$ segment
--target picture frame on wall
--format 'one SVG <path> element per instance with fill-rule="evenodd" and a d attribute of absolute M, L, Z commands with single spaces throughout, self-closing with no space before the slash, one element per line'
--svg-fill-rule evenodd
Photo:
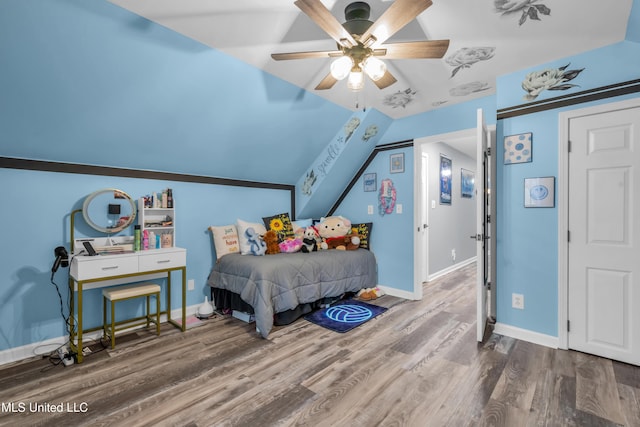
<path fill-rule="evenodd" d="M 441 154 L 440 157 L 439 183 L 440 191 L 440 195 L 439 199 L 441 204 L 450 205 L 452 200 L 452 160 L 449 158 Z"/>
<path fill-rule="evenodd" d="M 525 178 L 524 183 L 524 206 L 527 208 L 551 208 L 555 207 L 555 177 L 551 176 L 552 177 L 547 177 Z"/>
<path fill-rule="evenodd" d="M 461 168 L 461 197 L 466 198 L 472 198 L 474 193 L 475 187 L 475 175 L 472 171 Z"/>
<path fill-rule="evenodd" d="M 404 165 L 404 153 L 398 153 L 394 154 L 390 154 L 390 173 L 403 173 L 405 168 Z"/>
<path fill-rule="evenodd" d="M 504 137 L 504 165 L 532 162 L 532 132 L 518 134 Z"/>
<path fill-rule="evenodd" d="M 363 175 L 363 179 L 364 191 L 367 192 L 373 192 L 377 191 L 377 177 L 376 173 L 366 173 Z"/>

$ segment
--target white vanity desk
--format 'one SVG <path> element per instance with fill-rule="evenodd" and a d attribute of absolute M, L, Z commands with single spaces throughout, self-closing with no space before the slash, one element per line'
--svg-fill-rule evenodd
<path fill-rule="evenodd" d="M 104 245 L 106 238 L 97 238 L 93 239 L 78 239 L 73 243 L 76 253 L 71 256 L 69 284 L 71 297 L 71 313 L 77 313 L 77 334 L 74 330 L 74 317 L 70 316 L 70 342 L 72 349 L 77 355 L 78 363 L 82 363 L 83 333 L 103 329 L 100 327 L 83 331 L 83 311 L 82 306 L 83 290 L 98 288 L 146 280 L 161 278 L 167 278 L 166 303 L 166 310 L 161 314 L 166 314 L 168 322 L 179 328 L 184 332 L 186 323 L 186 290 L 187 286 L 186 271 L 186 249 L 175 247 L 146 250 L 135 252 L 88 256 L 82 244 L 82 240 L 91 240 L 93 245 L 97 248 Z M 182 320 L 181 324 L 171 320 L 171 271 L 182 271 Z"/>

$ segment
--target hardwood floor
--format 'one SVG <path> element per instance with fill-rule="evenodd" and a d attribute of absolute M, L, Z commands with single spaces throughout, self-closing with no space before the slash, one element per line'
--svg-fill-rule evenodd
<path fill-rule="evenodd" d="M 334 333 L 301 319 L 294 324 L 274 329 L 267 340 L 259 338 L 252 326 L 230 317 L 218 317 L 184 333 L 164 324 L 160 338 L 145 330 L 118 337 L 116 348 L 89 355 L 83 365 L 54 366 L 42 358 L 0 368 L 0 425 L 73 425 L 297 426 L 640 426 L 640 368 L 572 351 L 555 350 L 493 334 L 483 346 L 475 342 L 475 265 L 470 266 L 425 285 L 423 301 L 407 301 L 387 295 L 373 302 L 390 308 L 384 314 L 345 334 Z M 52 412 L 50 408 L 61 404 L 63 412 Z"/>

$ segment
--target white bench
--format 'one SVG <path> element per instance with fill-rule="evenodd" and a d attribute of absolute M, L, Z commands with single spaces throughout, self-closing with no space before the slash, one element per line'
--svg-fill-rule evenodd
<path fill-rule="evenodd" d="M 115 348 L 115 332 L 137 326 L 146 325 L 148 328 L 152 322 L 156 325 L 156 334 L 160 336 L 160 296 L 161 288 L 159 285 L 151 283 L 144 283 L 108 288 L 103 289 L 103 333 L 105 340 L 109 335 L 111 342 L 111 349 Z M 140 297 L 146 297 L 146 313 L 144 316 L 116 322 L 115 319 L 115 303 L 121 301 Z M 150 314 L 150 297 L 155 295 L 156 301 L 156 310 L 154 315 Z M 110 324 L 107 323 L 107 300 L 111 305 L 111 320 Z M 127 326 L 120 326 L 125 324 Z"/>

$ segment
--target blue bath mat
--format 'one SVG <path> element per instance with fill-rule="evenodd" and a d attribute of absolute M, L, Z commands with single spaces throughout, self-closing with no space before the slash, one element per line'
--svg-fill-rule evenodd
<path fill-rule="evenodd" d="M 318 310 L 303 317 L 309 321 L 318 325 L 336 332 L 343 333 L 348 331 L 387 311 L 387 307 L 382 307 L 355 300 L 342 300 L 329 307 Z"/>

